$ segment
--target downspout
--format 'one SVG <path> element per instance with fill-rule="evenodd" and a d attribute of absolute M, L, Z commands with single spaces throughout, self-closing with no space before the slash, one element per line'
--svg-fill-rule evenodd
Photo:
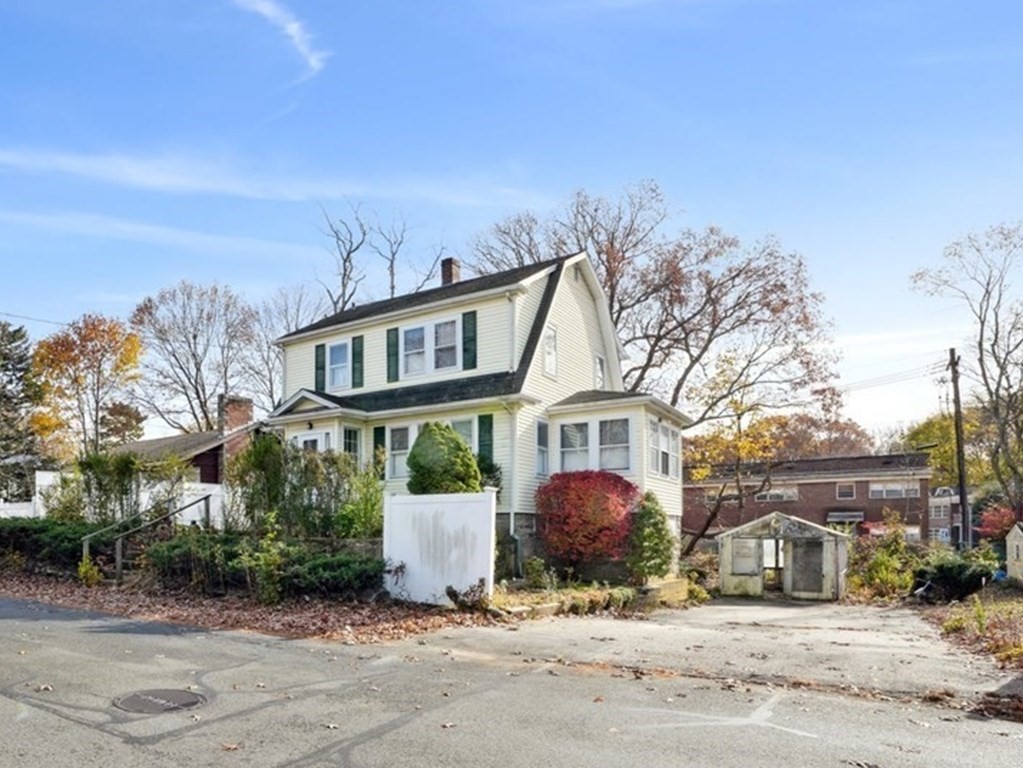
<path fill-rule="evenodd" d="M 512 491 L 508 494 L 509 510 L 509 535 L 513 543 L 513 576 L 517 578 L 521 575 L 521 542 L 516 533 L 515 514 L 518 501 L 518 488 L 516 483 L 517 451 L 517 417 L 518 409 L 505 402 L 501 403 L 509 417 L 510 434 L 509 439 L 510 454 L 511 458 L 506 485 Z M 517 371 L 518 308 L 517 293 L 508 290 L 505 295 L 508 302 L 508 323 L 510 330 L 509 371 L 513 372 Z"/>

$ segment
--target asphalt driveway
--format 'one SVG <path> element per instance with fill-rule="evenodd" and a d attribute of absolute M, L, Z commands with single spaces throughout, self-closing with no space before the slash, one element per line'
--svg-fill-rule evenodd
<path fill-rule="evenodd" d="M 1012 690 L 1020 682 L 988 662 L 950 647 L 911 611 L 830 605 L 720 601 L 696 610 L 660 613 L 643 622 L 602 618 L 537 620 L 499 627 L 457 629 L 400 642 L 365 647 L 289 640 L 244 633 L 196 631 L 0 599 L 0 765 L 216 766 L 588 766 L 598 764 L 660 766 L 953 766 L 1018 763 L 1023 747 L 1023 725 L 971 713 L 987 692 Z M 194 708 L 147 715 L 123 711 L 112 703 L 128 693 L 153 689 L 201 695 L 206 701 Z"/>

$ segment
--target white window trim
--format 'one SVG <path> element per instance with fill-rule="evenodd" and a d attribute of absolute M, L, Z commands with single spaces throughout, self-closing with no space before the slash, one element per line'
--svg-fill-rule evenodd
<path fill-rule="evenodd" d="M 627 421 L 629 441 L 627 445 L 628 451 L 628 466 L 623 468 L 606 469 L 617 474 L 628 475 L 633 473 L 635 466 L 636 436 L 634 426 L 635 421 L 633 417 L 622 415 L 614 416 L 595 416 L 585 419 L 577 419 L 560 421 L 556 424 L 557 438 L 557 455 L 559 471 L 574 471 L 565 469 L 564 455 L 565 449 L 561 441 L 561 427 L 585 424 L 587 429 L 586 464 L 585 470 L 601 470 L 600 453 L 602 447 L 600 443 L 600 422 L 615 421 Z M 548 426 L 548 458 L 552 452 L 550 447 L 551 431 Z M 568 449 L 581 454 L 583 449 Z M 622 445 L 609 446 L 620 448 L 626 446 Z"/>
<path fill-rule="evenodd" d="M 289 439 L 292 444 L 299 448 L 303 448 L 303 443 L 310 440 L 315 440 L 317 444 L 316 451 L 321 453 L 332 449 L 334 435 L 332 429 L 321 429 L 317 430 L 308 430 L 292 434 Z"/>
<path fill-rule="evenodd" d="M 471 415 L 463 417 L 451 418 L 446 423 L 454 429 L 454 422 L 468 422 L 470 426 L 470 438 L 467 445 L 474 454 L 478 453 L 478 440 L 477 417 Z M 464 440 L 464 436 L 457 432 Z"/>
<path fill-rule="evenodd" d="M 350 338 L 340 340 L 327 344 L 325 366 L 327 391 L 330 392 L 346 390 L 351 388 L 353 362 L 352 355 L 352 344 Z M 347 349 L 347 375 L 344 383 L 335 387 L 332 383 L 330 357 L 331 349 L 338 346 L 345 346 Z"/>
<path fill-rule="evenodd" d="M 535 463 L 534 468 L 536 476 L 541 477 L 549 477 L 551 464 L 551 433 L 550 424 L 547 420 L 541 419 L 537 419 L 535 425 L 534 431 Z M 547 442 L 545 446 L 541 446 L 539 442 L 540 426 L 546 426 L 547 436 Z M 545 470 L 541 472 L 540 461 L 540 453 L 542 447 L 545 459 Z"/>
<path fill-rule="evenodd" d="M 356 460 L 361 462 L 363 454 L 363 430 L 356 426 L 346 425 L 342 425 L 339 431 L 341 437 L 339 443 L 339 448 L 342 453 L 355 456 Z M 354 432 L 357 437 L 357 444 L 355 453 L 346 452 L 345 439 L 347 432 Z"/>
<path fill-rule="evenodd" d="M 917 498 L 921 497 L 919 480 L 896 480 L 892 481 L 870 481 L 868 488 L 868 499 L 873 500 Z"/>
<path fill-rule="evenodd" d="M 601 391 L 607 389 L 607 364 L 606 359 L 603 355 L 597 354 L 594 361 L 594 388 Z"/>
<path fill-rule="evenodd" d="M 841 481 L 836 482 L 835 491 L 835 499 L 838 501 L 850 501 L 856 499 L 856 483 L 853 481 Z M 852 486 L 852 496 L 844 496 L 840 495 L 839 488 L 843 486 Z"/>
<path fill-rule="evenodd" d="M 413 379 L 431 375 L 448 373 L 462 370 L 462 325 L 460 316 L 452 316 L 439 318 L 426 322 L 417 323 L 399 327 L 398 339 L 399 343 L 398 355 L 400 375 L 400 380 Z M 453 365 L 440 368 L 435 366 L 436 340 L 435 336 L 436 326 L 451 322 L 455 324 L 455 361 Z M 424 368 L 422 372 L 411 373 L 406 371 L 406 361 L 405 336 L 407 332 L 419 328 L 423 329 L 424 343 Z"/>
<path fill-rule="evenodd" d="M 649 443 L 647 447 L 648 475 L 675 480 L 679 479 L 681 472 L 681 430 L 670 424 L 665 425 L 657 419 L 651 417 L 647 422 L 646 438 Z M 660 472 L 661 460 L 663 453 L 667 453 L 669 470 L 667 474 Z M 667 426 L 669 446 L 661 446 L 662 435 L 661 426 Z M 652 430 L 656 430 L 656 441 L 652 439 Z M 656 460 L 651 460 L 653 451 L 656 451 Z"/>
<path fill-rule="evenodd" d="M 776 486 L 755 494 L 754 500 L 758 502 L 769 502 L 773 503 L 786 502 L 794 502 L 799 500 L 799 495 L 798 486 Z"/>
<path fill-rule="evenodd" d="M 597 469 L 606 469 L 601 466 L 601 452 L 604 447 L 619 449 L 623 447 L 627 449 L 627 458 L 625 467 L 608 468 L 606 470 L 618 473 L 629 473 L 632 471 L 633 459 L 633 449 L 635 441 L 633 433 L 633 420 L 628 417 L 597 419 L 596 423 L 597 427 L 596 433 L 597 441 Z M 614 444 L 606 446 L 602 445 L 600 441 L 600 424 L 612 421 L 626 421 L 627 442 L 623 444 Z"/>
<path fill-rule="evenodd" d="M 416 423 L 395 423 L 386 426 L 386 449 L 387 453 L 386 472 L 387 479 L 402 480 L 408 478 L 407 460 L 418 435 L 419 425 Z M 395 454 L 392 448 L 392 432 L 396 429 L 408 429 L 408 447 L 400 453 L 404 454 L 405 470 L 405 474 L 395 474 L 393 470 L 393 458 Z"/>
<path fill-rule="evenodd" d="M 541 340 L 542 368 L 544 375 L 553 379 L 557 379 L 558 365 L 558 338 L 557 327 L 552 324 L 547 324 L 544 329 Z M 553 355 L 548 357 L 547 340 L 549 336 L 553 338 Z"/>

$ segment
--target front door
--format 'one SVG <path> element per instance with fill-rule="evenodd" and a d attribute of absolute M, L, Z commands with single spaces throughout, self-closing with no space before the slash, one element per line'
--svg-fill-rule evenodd
<path fill-rule="evenodd" d="M 790 567 L 792 574 L 792 592 L 797 593 L 807 593 L 820 594 L 823 589 L 824 542 L 820 540 L 802 539 L 792 540 L 792 560 Z"/>

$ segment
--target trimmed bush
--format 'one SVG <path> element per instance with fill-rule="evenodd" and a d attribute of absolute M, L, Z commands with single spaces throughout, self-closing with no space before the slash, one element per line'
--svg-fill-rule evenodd
<path fill-rule="evenodd" d="M 451 426 L 437 422 L 426 422 L 420 430 L 407 458 L 409 477 L 407 484 L 408 491 L 413 494 L 475 493 L 482 491 L 480 470 L 470 448 Z"/>
<path fill-rule="evenodd" d="M 573 568 L 604 558 L 616 559 L 624 556 L 628 551 L 631 515 L 639 499 L 639 491 L 636 486 L 619 475 L 605 471 L 580 471 L 554 474 L 536 493 L 537 533 L 546 550 L 550 555 L 566 562 Z"/>
<path fill-rule="evenodd" d="M 71 573 L 76 573 L 82 554 L 81 538 L 88 534 L 101 529 L 102 525 L 81 521 L 44 518 L 10 518 L 0 520 L 0 552 L 14 552 L 22 556 L 28 567 L 57 569 Z M 113 549 L 114 531 L 92 539 L 91 548 L 94 559 L 108 558 Z"/>
<path fill-rule="evenodd" d="M 969 559 L 949 550 L 937 552 L 927 558 L 926 562 L 914 571 L 916 585 L 922 588 L 921 596 L 930 601 L 941 602 L 961 601 L 970 595 L 981 590 L 986 583 L 993 577 L 995 566 L 988 561 Z"/>
<path fill-rule="evenodd" d="M 647 492 L 643 496 L 633 517 L 628 553 L 626 563 L 633 581 L 641 585 L 646 584 L 650 578 L 659 578 L 668 574 L 671 568 L 675 542 L 670 530 L 667 516 L 653 492 Z"/>

